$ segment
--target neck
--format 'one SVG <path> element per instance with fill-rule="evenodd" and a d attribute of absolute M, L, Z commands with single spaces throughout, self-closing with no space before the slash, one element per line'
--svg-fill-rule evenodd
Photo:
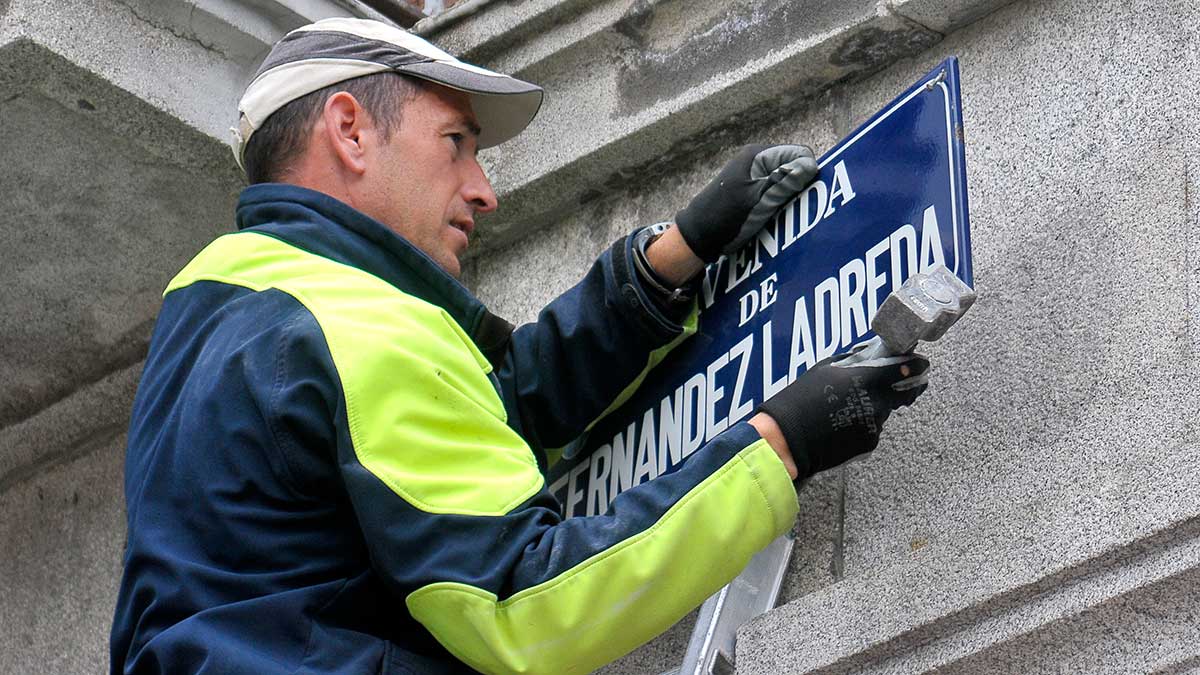
<path fill-rule="evenodd" d="M 280 177 L 279 181 L 322 192 L 358 209 L 351 179 L 332 151 L 322 143 L 320 137 L 313 137 L 304 151 Z"/>

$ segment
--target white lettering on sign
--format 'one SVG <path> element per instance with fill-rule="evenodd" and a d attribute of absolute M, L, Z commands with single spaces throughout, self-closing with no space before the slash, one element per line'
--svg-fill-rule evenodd
<path fill-rule="evenodd" d="M 591 454 L 586 503 L 586 513 L 590 516 L 605 512 L 609 503 L 607 484 L 607 479 L 611 469 L 612 458 L 611 451 L 611 445 L 605 444 Z M 572 513 L 568 509 L 567 513 Z"/>
<path fill-rule="evenodd" d="M 611 443 L 612 468 L 609 478 L 609 494 L 611 499 L 621 492 L 633 486 L 632 476 L 636 437 L 635 431 L 637 423 L 631 422 L 624 433 L 617 433 Z"/>
<path fill-rule="evenodd" d="M 758 288 L 747 293 L 739 298 L 739 327 L 745 324 L 759 312 L 773 305 L 777 297 L 775 286 L 777 279 L 777 275 L 773 273 L 761 281 Z"/>
<path fill-rule="evenodd" d="M 799 373 L 802 366 L 806 370 L 814 365 L 816 361 L 811 328 L 808 317 L 806 298 L 802 296 L 795 301 L 789 364 L 789 376 L 788 383 Z"/>
<path fill-rule="evenodd" d="M 566 516 L 603 514 L 617 495 L 631 487 L 664 474 L 728 428 L 750 415 L 757 404 L 776 394 L 818 361 L 863 338 L 878 309 L 880 291 L 898 288 L 911 275 L 945 262 L 935 206 L 925 208 L 920 226 L 905 223 L 865 251 L 862 257 L 845 261 L 836 274 L 821 281 L 809 294 L 795 299 L 786 335 L 776 335 L 773 320 L 764 321 L 761 332 L 753 331 L 692 376 L 605 443 L 549 487 L 565 506 Z M 776 223 L 783 233 L 757 237 L 754 250 L 741 252 L 734 263 L 711 265 L 705 281 L 703 301 L 711 306 L 713 289 L 725 268 L 728 289 L 748 279 L 759 266 L 760 255 L 776 256 L 775 242 L 787 248 L 792 225 L 786 216 Z M 810 188 L 812 200 L 823 199 L 821 208 L 792 216 L 813 218 L 812 223 L 794 230 L 793 243 L 835 208 L 844 206 L 855 196 L 843 162 L 835 168 L 832 187 Z M 739 326 L 776 301 L 777 274 L 771 273 L 740 301 L 755 304 L 748 317 L 740 307 Z M 771 349 L 775 343 L 789 345 L 786 366 Z M 761 365 L 761 379 L 755 383 L 748 375 L 753 358 Z M 731 392 L 718 382 L 724 372 L 733 378 Z"/>
<path fill-rule="evenodd" d="M 705 437 L 704 431 L 705 387 L 705 377 L 703 373 L 697 373 L 686 381 L 683 388 L 683 421 L 682 426 L 683 440 L 683 458 L 688 457 L 703 444 Z"/>
<path fill-rule="evenodd" d="M 674 395 L 662 399 L 660 404 L 658 446 L 658 467 L 664 467 L 673 466 L 682 461 L 684 455 L 683 430 L 684 419 L 683 412 L 684 399 L 682 395 L 683 385 L 675 389 Z"/>
<path fill-rule="evenodd" d="M 878 292 L 886 284 L 887 278 L 886 274 L 879 273 L 877 265 L 879 257 L 891 249 L 891 237 L 881 241 L 867 250 L 864 262 L 864 268 L 866 275 L 867 316 L 873 317 L 876 313 L 878 308 Z"/>
<path fill-rule="evenodd" d="M 818 284 L 815 289 L 814 306 L 816 321 L 816 361 L 832 356 L 839 346 L 840 338 L 840 323 L 836 317 L 840 315 L 840 304 L 838 292 L 838 281 L 836 277 L 829 277 Z"/>
<path fill-rule="evenodd" d="M 787 370 L 781 377 L 776 379 L 774 375 L 773 354 L 773 349 L 766 348 L 762 349 L 762 381 L 763 401 L 767 400 L 786 387 L 790 380 Z M 768 320 L 763 324 L 762 333 L 763 345 L 772 345 L 772 322 Z M 793 336 L 793 349 L 795 342 L 795 336 Z"/>
<path fill-rule="evenodd" d="M 712 439 L 727 428 L 727 420 L 716 416 L 717 403 L 724 397 L 724 387 L 716 387 L 716 373 L 728 363 L 728 353 L 719 357 L 708 366 L 705 372 L 705 380 L 707 384 L 706 397 L 706 426 L 705 439 Z"/>
<path fill-rule="evenodd" d="M 750 413 L 754 407 L 754 399 L 744 399 L 744 388 L 755 336 L 751 333 L 733 347 L 729 352 L 731 360 L 736 358 L 738 363 L 738 371 L 732 396 L 731 407 L 728 417 L 728 424 L 735 424 Z"/>

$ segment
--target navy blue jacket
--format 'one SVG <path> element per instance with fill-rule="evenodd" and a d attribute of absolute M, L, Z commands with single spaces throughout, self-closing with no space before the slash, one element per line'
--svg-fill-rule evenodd
<path fill-rule="evenodd" d="M 549 451 L 564 446 L 632 390 L 661 354 L 687 335 L 685 327 L 653 307 L 635 276 L 628 237 L 604 253 L 583 279 L 515 332 L 423 253 L 377 222 L 324 194 L 292 186 L 259 184 L 243 191 L 236 214 L 239 232 L 221 237 L 197 256 L 168 286 L 133 409 L 125 474 L 129 540 L 111 637 L 111 672 L 320 673 L 588 672 L 658 634 L 735 574 L 751 555 L 792 524 L 795 495 L 782 465 L 749 424 L 738 424 L 693 455 L 681 470 L 620 495 L 605 515 L 564 520 L 544 481 Z"/>

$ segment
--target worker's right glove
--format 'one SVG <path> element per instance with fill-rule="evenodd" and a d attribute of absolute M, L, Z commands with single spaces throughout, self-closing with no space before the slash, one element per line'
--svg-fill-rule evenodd
<path fill-rule="evenodd" d="M 800 479 L 837 466 L 858 455 L 875 450 L 881 431 L 892 410 L 909 405 L 927 388 L 929 361 L 918 353 L 863 360 L 860 348 L 819 362 L 772 398 L 762 404 L 758 410 L 771 416 L 779 426 L 797 467 Z"/>
<path fill-rule="evenodd" d="M 740 149 L 711 182 L 697 194 L 685 208 L 676 214 L 675 221 L 683 238 L 696 256 L 707 263 L 715 262 L 721 254 L 736 252 L 773 218 L 780 208 L 797 196 L 816 176 L 818 169 L 812 150 L 800 145 L 747 145 Z"/>

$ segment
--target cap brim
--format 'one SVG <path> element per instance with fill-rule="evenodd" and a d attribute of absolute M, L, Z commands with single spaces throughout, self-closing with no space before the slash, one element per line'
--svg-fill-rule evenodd
<path fill-rule="evenodd" d="M 478 142 L 479 148 L 489 148 L 500 144 L 516 136 L 528 126 L 539 110 L 544 98 L 544 92 L 541 87 L 506 75 L 491 72 L 477 66 L 461 67 L 468 64 L 432 61 L 398 66 L 394 70 L 470 94 L 473 109 L 481 130 Z"/>

